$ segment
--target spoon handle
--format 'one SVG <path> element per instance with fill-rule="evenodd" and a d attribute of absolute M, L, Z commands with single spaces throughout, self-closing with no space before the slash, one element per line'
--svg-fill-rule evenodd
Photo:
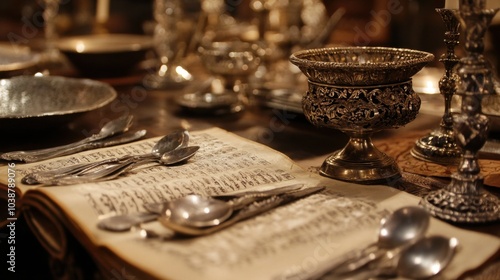
<path fill-rule="evenodd" d="M 115 163 L 125 160 L 134 156 L 127 155 L 120 158 L 111 158 L 96 162 L 84 163 L 77 164 L 61 168 L 45 171 L 40 171 L 28 174 L 22 178 L 22 183 L 29 185 L 41 184 L 42 181 L 46 181 L 65 176 L 74 175 L 80 173 L 86 172 L 101 165 Z M 131 134 L 129 133 L 114 137 L 105 141 L 102 140 L 94 143 L 89 143 L 67 152 L 69 154 L 95 148 L 102 148 L 127 143 L 141 138 L 146 134 L 146 130 L 141 130 Z M 52 155 L 52 157 L 61 156 L 60 154 L 58 155 Z"/>
<path fill-rule="evenodd" d="M 261 190 L 257 190 L 230 192 L 217 195 L 210 195 L 209 198 L 224 200 L 229 201 L 240 198 L 249 196 L 255 199 L 262 199 L 270 197 L 274 195 L 279 195 L 298 190 L 305 186 L 303 183 L 297 183 L 274 188 L 270 189 Z M 143 205 L 148 212 L 160 214 L 163 209 L 168 202 L 169 201 L 161 201 L 163 202 L 147 203 Z"/>
<path fill-rule="evenodd" d="M 356 271 L 364 267 L 370 263 L 374 261 L 379 259 L 385 255 L 385 251 L 377 246 L 376 243 L 373 243 L 363 249 L 359 250 L 349 253 L 345 260 L 344 260 L 330 268 L 330 274 L 342 275 Z"/>
<path fill-rule="evenodd" d="M 116 178 L 122 174 L 129 171 L 134 168 L 139 167 L 137 166 L 159 161 L 155 158 L 143 158 L 139 160 L 135 158 L 131 158 L 123 162 L 113 163 L 98 170 L 94 172 L 89 172 L 81 173 L 73 175 L 66 176 L 62 176 L 55 178 L 51 178 L 51 180 L 45 181 L 42 180 L 41 183 L 48 185 L 69 185 L 100 181 L 110 180 Z"/>
<path fill-rule="evenodd" d="M 78 148 L 90 143 L 104 139 L 125 131 L 131 124 L 132 120 L 132 116 L 125 116 L 114 121 L 119 122 L 123 122 L 123 126 L 127 128 L 125 130 L 105 133 L 101 131 L 100 133 L 92 135 L 78 141 L 67 144 L 49 148 L 40 149 L 25 151 L 14 151 L 0 154 L 0 158 L 4 160 L 11 160 L 27 162 L 35 162 L 67 154 L 66 151 L 71 151 Z"/>
<path fill-rule="evenodd" d="M 86 143 L 80 144 L 75 144 L 71 146 L 61 146 L 54 148 L 50 148 L 55 150 L 46 153 L 32 154 L 25 154 L 18 158 L 18 160 L 22 160 L 25 162 L 36 162 L 62 156 L 73 154 L 84 151 L 112 146 L 126 143 L 131 142 L 137 140 L 141 138 L 146 134 L 146 130 L 141 130 L 133 133 L 126 133 L 114 136 L 108 139 L 103 139 Z"/>

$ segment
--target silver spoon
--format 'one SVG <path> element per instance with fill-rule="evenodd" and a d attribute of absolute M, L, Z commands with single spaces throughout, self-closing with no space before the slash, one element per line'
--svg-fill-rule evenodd
<path fill-rule="evenodd" d="M 110 138 L 97 141 L 78 146 L 74 148 L 74 152 L 78 152 L 93 149 L 108 147 L 128 143 L 137 140 L 141 138 L 146 134 L 146 130 L 139 130 L 139 131 L 121 134 Z M 23 177 L 21 181 L 23 184 L 32 185 L 40 184 L 36 178 L 37 177 L 53 177 L 58 175 L 67 174 L 73 174 L 86 169 L 91 165 L 88 163 L 81 163 L 53 170 L 45 171 L 41 171 L 33 173 L 28 174 Z M 110 159 L 109 162 L 115 159 Z"/>
<path fill-rule="evenodd" d="M 142 159 L 139 161 L 129 161 L 125 164 L 121 163 L 107 166 L 98 170 L 97 172 L 87 173 L 52 178 L 46 181 L 40 182 L 47 185 L 69 185 L 101 181 L 112 180 L 129 171 L 142 165 L 154 162 L 158 162 L 163 165 L 173 165 L 185 161 L 193 156 L 199 148 L 199 146 L 191 146 L 180 148 L 164 153 L 159 160 L 153 157 L 149 157 Z"/>
<path fill-rule="evenodd" d="M 266 198 L 275 195 L 279 195 L 298 190 L 304 187 L 304 184 L 300 183 L 295 183 L 293 184 L 277 187 L 271 189 L 249 190 L 245 190 L 233 191 L 220 194 L 210 195 L 211 198 L 219 199 L 224 200 L 230 200 L 245 196 L 248 197 L 252 197 L 257 199 Z M 143 205 L 148 212 L 153 213 L 161 214 L 166 205 L 169 201 L 164 201 L 160 202 L 147 203 Z"/>
<path fill-rule="evenodd" d="M 223 222 L 229 218 L 233 212 L 233 203 L 211 198 L 205 197 L 196 194 L 192 194 L 171 201 L 166 205 L 166 209 L 164 211 L 165 218 L 172 222 L 172 223 L 197 227 L 204 227 L 217 225 Z"/>
<path fill-rule="evenodd" d="M 112 164 L 114 165 L 119 164 L 127 165 L 136 161 L 149 158 L 160 158 L 162 154 L 174 150 L 178 148 L 187 146 L 189 139 L 189 133 L 184 130 L 177 130 L 161 138 L 152 148 L 150 153 L 132 156 L 128 155 L 120 158 L 113 158 L 95 162 L 78 164 L 58 169 L 46 171 L 37 172 L 29 174 L 22 178 L 22 182 L 29 185 L 40 184 L 43 182 L 47 183 L 55 180 L 55 179 L 73 175 L 88 173 L 101 166 Z"/>
<path fill-rule="evenodd" d="M 162 219 L 170 224 L 199 228 L 216 226 L 221 224 L 230 218 L 235 211 L 246 207 L 262 199 L 267 199 L 271 196 L 263 197 L 248 195 L 250 196 L 243 196 L 227 201 L 211 197 L 207 197 L 195 194 L 191 194 L 168 202 L 165 205 L 162 215 Z M 305 188 L 283 193 L 275 196 L 292 197 L 297 194 L 304 195 L 323 190 L 322 186 L 317 188 Z"/>
<path fill-rule="evenodd" d="M 346 260 L 336 265 L 329 270 L 338 275 L 348 273 L 354 271 L 383 256 L 387 251 L 419 239 L 424 235 L 428 228 L 430 220 L 430 216 L 428 212 L 422 208 L 417 206 L 407 206 L 394 211 L 391 215 L 381 220 L 381 226 L 379 230 L 378 239 L 376 242 L 369 245 L 363 249 L 349 254 Z"/>
<path fill-rule="evenodd" d="M 128 214 L 115 215 L 100 219 L 98 223 L 98 227 L 105 230 L 114 231 L 127 231 L 135 226 L 155 220 L 160 216 L 168 201 L 163 202 L 153 203 L 147 203 L 143 205 L 147 212 L 127 213 Z M 227 193 L 219 195 L 214 195 L 209 197 L 216 198 L 226 199 L 230 198 L 233 199 L 245 196 L 248 196 L 259 199 L 267 198 L 276 195 L 284 194 L 288 192 L 296 191 L 304 186 L 304 184 L 293 184 L 266 190 L 258 191 L 248 191 L 233 193 Z"/>
<path fill-rule="evenodd" d="M 240 197 L 231 203 L 227 202 L 222 203 L 219 201 L 209 201 L 214 199 L 203 197 L 200 198 L 201 203 L 197 203 L 196 200 L 191 199 L 185 200 L 181 198 L 176 202 L 187 202 L 188 205 L 182 205 L 183 208 L 179 210 L 174 203 L 166 205 L 165 210 L 158 219 L 165 227 L 171 229 L 176 233 L 188 236 L 197 236 L 210 234 L 228 227 L 236 223 L 255 216 L 275 208 L 282 205 L 323 190 L 324 186 L 317 186 L 315 187 L 307 187 L 294 191 L 272 196 L 266 198 Z M 189 206 L 190 201 L 196 201 Z"/>
<path fill-rule="evenodd" d="M 435 235 L 434 236 L 424 237 L 398 253 L 387 257 L 389 258 L 375 266 L 359 272 L 353 275 L 347 275 L 341 278 L 344 280 L 371 279 L 379 277 L 390 278 L 396 277 L 404 279 L 427 279 L 436 275 L 446 268 L 453 258 L 459 241 L 455 238 L 451 238 Z M 339 278 L 327 276 L 321 278 L 325 280 L 338 279 Z"/>
<path fill-rule="evenodd" d="M 228 219 L 232 215 L 234 211 L 238 210 L 258 200 L 258 198 L 251 196 L 245 196 L 236 198 L 232 200 L 226 201 L 196 194 L 191 194 L 186 196 L 172 200 L 165 204 L 163 212 L 163 219 L 167 220 L 170 223 L 183 226 L 196 227 L 201 228 L 219 225 Z"/>
<path fill-rule="evenodd" d="M 124 116 L 106 123 L 97 134 L 92 135 L 79 141 L 64 145 L 50 148 L 25 151 L 18 151 L 8 152 L 0 155 L 0 158 L 7 160 L 15 160 L 27 162 L 34 162 L 52 158 L 56 156 L 65 155 L 65 151 L 72 151 L 75 147 L 106 138 L 116 134 L 126 132 L 132 124 L 133 116 L 129 115 L 128 116 Z"/>
<path fill-rule="evenodd" d="M 421 239 L 403 251 L 398 261 L 396 269 L 397 275 L 403 277 L 411 279 L 422 279 L 437 275 L 441 271 L 450 263 L 455 253 L 459 241 L 455 238 L 449 238 L 441 236 L 432 236 Z"/>

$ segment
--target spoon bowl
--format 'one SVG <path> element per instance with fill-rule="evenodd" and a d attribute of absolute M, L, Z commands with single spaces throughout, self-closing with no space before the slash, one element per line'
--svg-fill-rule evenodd
<path fill-rule="evenodd" d="M 200 147 L 198 146 L 191 146 L 187 147 L 183 147 L 172 150 L 167 152 L 162 155 L 160 159 L 160 163 L 164 165 L 173 165 L 187 160 L 193 156 L 198 151 Z"/>
<path fill-rule="evenodd" d="M 451 261 L 458 245 L 458 240 L 455 238 L 449 238 L 441 236 L 432 236 L 421 239 L 413 244 L 402 252 L 396 268 L 397 274 L 398 276 L 411 279 L 425 279 L 436 275 L 444 269 Z"/>
<path fill-rule="evenodd" d="M 166 206 L 164 212 L 165 218 L 176 224 L 197 227 L 205 227 L 218 225 L 228 219 L 233 214 L 233 207 L 228 203 L 224 201 L 201 196 L 196 194 L 192 194 L 170 201 Z"/>
<path fill-rule="evenodd" d="M 381 220 L 381 226 L 379 232 L 378 241 L 377 245 L 382 248 L 394 248 L 416 239 L 424 235 L 428 228 L 430 220 L 430 217 L 426 210 L 417 206 L 410 206 L 401 208 L 395 211 L 389 216 Z"/>
<path fill-rule="evenodd" d="M 159 158 L 165 153 L 172 151 L 176 149 L 186 147 L 189 142 L 189 135 L 188 131 L 184 130 L 177 130 L 168 134 L 159 140 L 153 147 L 151 151 L 151 154 L 156 157 Z"/>
<path fill-rule="evenodd" d="M 98 134 L 96 134 L 88 138 L 92 138 L 92 141 L 103 139 L 114 135 L 120 133 L 126 132 L 132 124 L 133 118 L 131 115 L 127 115 L 111 121 L 105 124 L 101 129 Z"/>
<path fill-rule="evenodd" d="M 423 236 L 429 227 L 430 219 L 429 213 L 423 208 L 416 206 L 408 206 L 400 208 L 381 220 L 381 224 L 378 235 L 378 240 L 363 249 L 352 252 L 347 256 L 345 261 L 340 262 L 331 268 L 332 274 L 346 274 L 358 270 L 374 260 L 380 259 L 389 250 L 400 247 L 419 239 Z"/>

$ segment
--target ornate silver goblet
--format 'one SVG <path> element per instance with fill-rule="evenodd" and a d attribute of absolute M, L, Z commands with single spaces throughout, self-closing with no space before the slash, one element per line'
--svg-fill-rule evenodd
<path fill-rule="evenodd" d="M 187 109 L 194 111 L 217 115 L 241 112 L 244 108 L 246 103 L 247 83 L 248 76 L 255 72 L 261 61 L 260 47 L 258 45 L 246 42 L 236 41 L 218 41 L 216 42 L 205 42 L 199 48 L 199 52 L 201 60 L 204 66 L 211 75 L 211 77 L 208 81 L 208 85 L 196 90 L 195 92 L 187 92 L 177 99 L 179 105 Z"/>
<path fill-rule="evenodd" d="M 340 130 L 351 137 L 345 147 L 326 158 L 320 170 L 320 174 L 336 179 L 366 184 L 383 183 L 401 176 L 398 166 L 393 159 L 377 149 L 371 141 L 371 134 L 381 130 L 400 127 L 414 120 L 420 108 L 420 97 L 413 91 L 411 77 L 419 71 L 435 57 L 431 53 L 414 50 L 379 47 L 333 47 L 298 51 L 290 56 L 290 61 L 299 67 L 308 79 L 309 88 L 302 100 L 304 114 L 311 123 L 319 127 L 326 127 Z"/>

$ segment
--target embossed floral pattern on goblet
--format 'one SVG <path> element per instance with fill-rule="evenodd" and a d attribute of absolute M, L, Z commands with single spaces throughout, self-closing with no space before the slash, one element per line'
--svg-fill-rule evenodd
<path fill-rule="evenodd" d="M 380 183 L 400 177 L 399 169 L 393 159 L 378 150 L 371 141 L 371 135 L 378 131 L 403 126 L 415 119 L 420 107 L 420 99 L 412 87 L 411 77 L 434 58 L 432 54 L 414 50 L 377 47 L 345 47 L 343 48 L 327 48 L 299 51 L 293 54 L 290 59 L 309 78 L 309 87 L 303 98 L 303 111 L 308 120 L 316 126 L 338 129 L 350 136 L 349 142 L 343 149 L 335 152 L 326 159 L 321 168 L 320 173 L 326 176 L 341 180 L 367 184 Z"/>

